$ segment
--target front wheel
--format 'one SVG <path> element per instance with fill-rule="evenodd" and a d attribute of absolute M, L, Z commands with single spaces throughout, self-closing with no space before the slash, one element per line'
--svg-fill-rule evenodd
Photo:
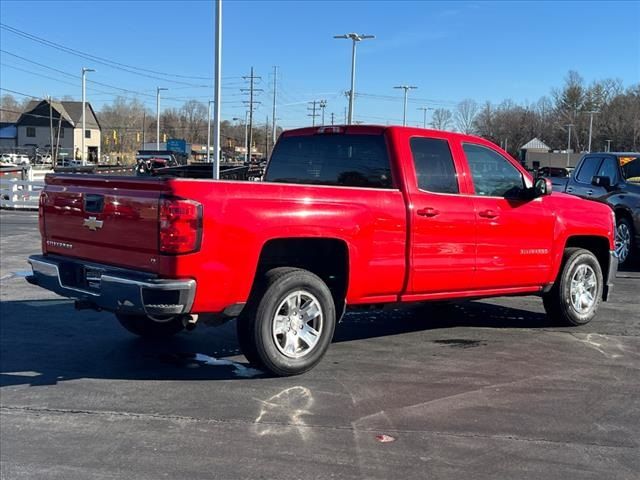
<path fill-rule="evenodd" d="M 130 332 L 141 337 L 157 339 L 170 337 L 182 331 L 184 327 L 182 320 L 180 316 L 160 317 L 152 317 L 144 315 L 136 315 L 116 313 L 116 317 L 124 328 Z"/>
<path fill-rule="evenodd" d="M 244 312 L 238 320 L 237 329 L 239 344 L 248 360 L 279 376 L 287 376 L 301 374 L 313 368 L 322 358 L 328 349 L 334 333 L 336 318 L 334 302 L 330 291 L 324 282 L 316 275 L 308 271 L 295 268 L 278 268 L 268 271 L 264 278 L 256 288 Z"/>
<path fill-rule="evenodd" d="M 634 248 L 634 244 L 633 240 L 634 234 L 632 223 L 625 217 L 619 217 L 616 222 L 615 251 L 620 265 L 624 264 L 629 258 Z"/>
<path fill-rule="evenodd" d="M 544 309 L 551 318 L 564 324 L 577 326 L 586 324 L 592 320 L 596 313 L 602 298 L 603 286 L 603 277 L 601 267 L 593 253 L 585 249 L 573 248 L 567 248 L 564 254 L 562 267 L 557 279 L 551 290 L 543 296 Z"/>

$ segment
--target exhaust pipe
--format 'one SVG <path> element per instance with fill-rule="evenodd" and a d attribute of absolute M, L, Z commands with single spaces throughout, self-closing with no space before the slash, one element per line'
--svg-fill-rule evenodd
<path fill-rule="evenodd" d="M 188 331 L 192 331 L 196 326 L 198 320 L 198 316 L 197 314 L 193 314 L 193 315 L 190 314 L 188 315 L 183 316 L 182 320 L 184 328 Z"/>

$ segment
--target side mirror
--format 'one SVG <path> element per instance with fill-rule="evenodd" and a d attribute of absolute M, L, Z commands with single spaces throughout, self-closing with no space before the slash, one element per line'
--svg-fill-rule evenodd
<path fill-rule="evenodd" d="M 535 181 L 534 188 L 534 194 L 535 198 L 550 195 L 552 192 L 552 181 L 548 178 L 539 178 Z"/>
<path fill-rule="evenodd" d="M 594 176 L 592 179 L 591 183 L 593 186 L 597 186 L 602 187 L 608 190 L 609 189 L 611 188 L 611 178 L 607 176 Z"/>

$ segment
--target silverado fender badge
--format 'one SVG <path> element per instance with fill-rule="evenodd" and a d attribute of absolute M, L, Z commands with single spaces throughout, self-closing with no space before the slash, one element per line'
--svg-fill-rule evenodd
<path fill-rule="evenodd" d="M 90 217 L 85 219 L 84 218 L 83 226 L 87 227 L 88 229 L 92 231 L 96 231 L 98 229 L 102 228 L 104 222 L 101 220 L 97 220 L 97 218 L 93 216 Z"/>

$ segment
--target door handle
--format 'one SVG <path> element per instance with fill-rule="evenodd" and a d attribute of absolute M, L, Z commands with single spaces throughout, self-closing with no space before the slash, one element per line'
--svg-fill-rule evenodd
<path fill-rule="evenodd" d="M 488 209 L 489 210 L 484 210 L 479 212 L 478 215 L 481 217 L 491 219 L 497 218 L 499 215 L 498 213 L 492 210 Z"/>
<path fill-rule="evenodd" d="M 572 192 L 573 190 L 573 188 L 571 187 L 567 187 L 565 191 L 568 192 Z"/>
<path fill-rule="evenodd" d="M 438 210 L 431 207 L 427 207 L 416 211 L 417 214 L 421 216 L 428 217 L 433 217 L 438 216 L 440 212 Z"/>
<path fill-rule="evenodd" d="M 589 189 L 591 190 L 589 190 L 585 193 L 587 193 L 587 195 L 591 196 L 593 194 L 593 190 Z"/>

